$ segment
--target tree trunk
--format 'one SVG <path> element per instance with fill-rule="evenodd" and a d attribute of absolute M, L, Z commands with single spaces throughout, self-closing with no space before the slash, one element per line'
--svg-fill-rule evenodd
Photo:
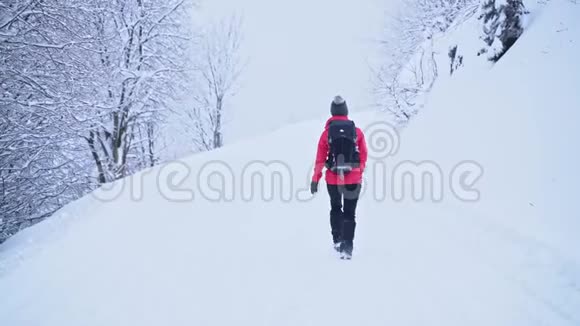
<path fill-rule="evenodd" d="M 156 166 L 155 165 L 157 160 L 156 159 L 154 153 L 154 125 L 150 122 L 147 127 L 148 145 L 150 163 L 150 167 Z"/>
<path fill-rule="evenodd" d="M 223 99 L 220 97 L 218 97 L 216 103 L 216 121 L 215 121 L 213 142 L 214 148 L 219 148 L 223 146 L 222 139 L 222 134 L 221 130 L 222 124 L 222 117 Z"/>
<path fill-rule="evenodd" d="M 90 131 L 89 136 L 87 140 L 94 160 L 97 167 L 99 184 L 103 184 L 106 183 L 106 179 L 102 163 L 95 145 L 95 135 L 94 131 Z"/>

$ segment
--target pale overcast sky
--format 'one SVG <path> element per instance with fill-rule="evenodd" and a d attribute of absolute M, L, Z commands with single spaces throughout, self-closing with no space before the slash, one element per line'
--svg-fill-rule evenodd
<path fill-rule="evenodd" d="M 340 94 L 347 99 L 352 112 L 367 109 L 372 100 L 369 93 L 369 70 L 367 59 L 376 54 L 376 45 L 371 40 L 378 37 L 384 24 L 386 3 L 393 0 L 304 0 L 282 1 L 250 0 L 206 0 L 200 5 L 211 16 L 226 16 L 235 11 L 244 17 L 244 51 L 250 61 L 243 75 L 243 84 L 228 114 L 226 129 L 226 142 L 242 137 L 263 133 L 290 123 L 328 115 L 331 100 L 334 95 Z"/>

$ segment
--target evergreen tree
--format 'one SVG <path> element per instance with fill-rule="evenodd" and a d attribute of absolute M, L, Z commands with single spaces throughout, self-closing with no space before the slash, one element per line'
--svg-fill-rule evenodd
<path fill-rule="evenodd" d="M 525 13 L 525 8 L 522 0 L 482 0 L 479 19 L 483 21 L 483 33 L 482 38 L 485 43 L 485 47 L 480 52 L 480 54 L 487 53 L 489 60 L 496 62 L 508 51 L 522 34 L 524 29 L 522 20 Z"/>

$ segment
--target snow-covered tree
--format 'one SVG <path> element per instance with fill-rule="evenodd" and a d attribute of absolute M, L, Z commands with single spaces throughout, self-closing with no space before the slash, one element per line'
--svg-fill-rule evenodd
<path fill-rule="evenodd" d="M 196 151 L 204 151 L 214 149 L 223 146 L 223 127 L 229 100 L 234 94 L 238 86 L 239 78 L 244 67 L 244 60 L 241 54 L 240 49 L 242 38 L 242 22 L 239 17 L 234 16 L 228 19 L 218 22 L 206 30 L 202 38 L 196 72 L 196 82 L 193 107 L 186 111 L 187 120 L 186 128 L 191 136 Z"/>
<path fill-rule="evenodd" d="M 88 45 L 90 37 L 85 28 L 86 19 L 89 13 L 76 1 L 51 2 L 30 0 L 26 1 L 3 1 L 0 5 L 0 222 L 0 241 L 22 228 L 49 215 L 64 204 L 77 198 L 91 188 L 92 182 L 84 144 L 78 136 L 82 128 L 74 115 L 75 104 L 85 82 L 83 76 L 90 65 L 85 58 L 88 53 L 81 49 Z"/>
<path fill-rule="evenodd" d="M 100 56 L 100 70 L 106 72 L 99 82 L 90 106 L 93 119 L 86 136 L 101 182 L 105 182 L 124 177 L 146 166 L 153 166 L 157 161 L 155 145 L 156 132 L 168 112 L 169 103 L 179 97 L 186 80 L 186 45 L 189 35 L 179 22 L 185 20 L 184 13 L 185 1 L 138 0 L 109 2 L 103 0 L 100 5 L 110 9 L 105 12 L 100 12 L 95 20 L 95 28 L 99 33 L 98 49 Z"/>
<path fill-rule="evenodd" d="M 383 38 L 380 42 L 384 53 L 382 65 L 375 73 L 375 90 L 380 101 L 379 105 L 386 111 L 392 113 L 397 121 L 404 123 L 409 120 L 418 110 L 420 106 L 418 102 L 420 95 L 429 91 L 432 87 L 439 74 L 439 68 L 435 59 L 434 37 L 447 31 L 454 22 L 464 19 L 476 11 L 478 4 L 478 0 L 413 0 L 403 2 L 400 8 L 389 17 Z"/>
<path fill-rule="evenodd" d="M 174 114 L 184 93 L 192 90 L 192 26 L 189 22 L 193 0 L 4 0 L 0 2 L 0 242 L 20 229 L 46 217 L 62 206 L 104 183 L 126 176 L 139 170 L 160 163 L 168 117 Z"/>
<path fill-rule="evenodd" d="M 483 21 L 483 33 L 482 38 L 485 43 L 485 47 L 481 50 L 479 54 L 487 54 L 488 59 L 495 62 L 499 60 L 514 44 L 524 31 L 523 22 L 523 18 L 526 12 L 523 2 L 523 0 L 482 0 L 479 19 Z"/>

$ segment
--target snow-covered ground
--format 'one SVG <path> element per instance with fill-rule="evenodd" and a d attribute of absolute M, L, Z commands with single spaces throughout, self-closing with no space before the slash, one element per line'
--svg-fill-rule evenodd
<path fill-rule="evenodd" d="M 384 160 L 377 123 L 386 119 L 372 112 L 352 116 L 365 129 L 374 159 L 369 164 L 365 183 L 366 191 L 360 203 L 353 261 L 341 261 L 332 253 L 328 220 L 328 198 L 324 191 L 312 199 L 306 190 L 316 145 L 324 120 L 312 121 L 286 127 L 266 137 L 259 137 L 153 169 L 119 182 L 126 187 L 114 200 L 102 201 L 113 192 L 99 191 L 63 208 L 56 216 L 18 234 L 0 247 L 0 317 L 3 325 L 345 325 L 580 325 L 580 241 L 578 237 L 580 209 L 575 201 L 580 176 L 574 169 L 580 165 L 578 148 L 580 108 L 580 5 L 564 0 L 554 0 L 534 12 L 528 31 L 496 66 L 467 64 L 452 78 L 444 78 L 436 86 L 420 116 L 399 135 L 400 149 Z M 391 173 L 408 162 L 436 162 L 444 181 L 441 201 L 392 200 L 395 192 L 387 190 L 386 200 L 377 200 L 375 191 L 384 185 L 388 189 L 398 181 Z M 269 170 L 281 172 L 284 186 L 270 202 L 248 181 L 253 169 L 264 172 L 261 162 L 279 161 Z M 478 202 L 465 202 L 473 192 L 461 191 L 480 166 L 484 175 L 474 184 L 480 195 Z M 221 180 L 210 172 L 219 172 L 226 180 L 225 201 L 212 199 Z M 472 172 L 461 178 L 456 166 Z M 380 164 L 386 164 L 386 178 L 381 173 Z M 177 181 L 189 171 L 182 184 Z"/>

